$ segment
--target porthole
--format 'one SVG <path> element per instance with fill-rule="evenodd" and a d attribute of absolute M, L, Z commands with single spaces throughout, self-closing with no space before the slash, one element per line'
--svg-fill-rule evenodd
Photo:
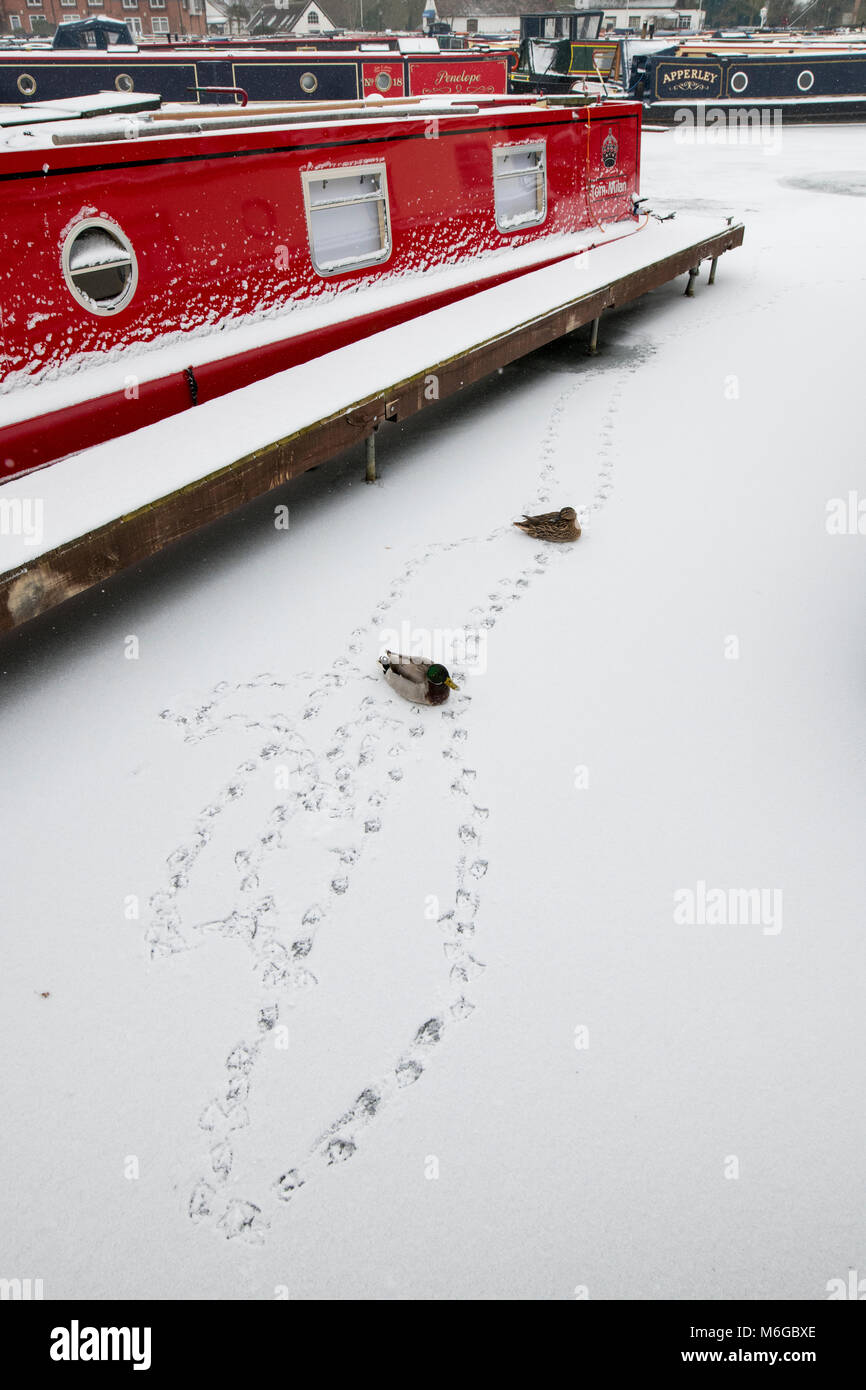
<path fill-rule="evenodd" d="M 376 77 L 375 82 L 376 88 L 383 93 L 389 91 L 392 85 L 392 79 L 391 75 L 385 72 L 380 72 Z"/>
<path fill-rule="evenodd" d="M 748 76 L 743 71 L 738 71 L 732 75 L 730 82 L 731 90 L 738 94 L 744 92 L 748 85 Z"/>
<path fill-rule="evenodd" d="M 797 79 L 797 84 L 799 89 L 804 92 L 810 90 L 814 83 L 814 74 L 809 70 L 804 70 L 799 75 Z"/>
<path fill-rule="evenodd" d="M 92 218 L 77 223 L 67 234 L 62 250 L 62 269 L 67 286 L 78 303 L 90 312 L 99 315 L 112 315 L 126 307 L 135 292 L 138 276 L 137 261 L 131 244 L 117 225 L 101 218 Z"/>
<path fill-rule="evenodd" d="M 300 86 L 303 91 L 308 94 L 312 94 L 317 90 L 318 84 L 318 79 L 312 72 L 305 72 L 300 79 Z"/>
<path fill-rule="evenodd" d="M 25 96 L 31 96 L 35 94 L 37 87 L 36 79 L 31 75 L 27 73 L 22 73 L 17 80 L 17 87 L 20 93 Z"/>
<path fill-rule="evenodd" d="M 118 91 L 123 92 L 132 92 L 134 89 L 134 81 L 132 75 L 125 73 L 119 73 L 115 79 L 115 86 Z"/>

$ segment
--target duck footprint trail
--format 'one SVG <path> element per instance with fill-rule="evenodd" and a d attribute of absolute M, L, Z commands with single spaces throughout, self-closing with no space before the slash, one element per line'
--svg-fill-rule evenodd
<path fill-rule="evenodd" d="M 439 1045 L 474 1010 L 473 983 L 486 968 L 473 949 L 487 868 L 482 839 L 490 808 L 481 803 L 468 753 L 470 696 L 463 691 L 436 713 L 403 705 L 375 674 L 362 670 L 353 658 L 365 652 L 419 568 L 453 549 L 492 544 L 514 532 L 505 524 L 485 535 L 435 543 L 403 567 L 365 624 L 354 629 L 342 654 L 323 675 L 303 672 L 283 681 L 266 672 L 245 683 L 220 682 L 203 705 L 192 712 L 162 711 L 191 745 L 222 735 L 256 740 L 256 752 L 241 758 L 228 782 L 197 816 L 188 839 L 166 858 L 167 884 L 150 899 L 152 917 L 145 938 L 153 959 L 200 948 L 215 937 L 243 943 L 261 996 L 244 1036 L 229 1047 L 220 1081 L 199 1115 L 199 1128 L 207 1137 L 207 1157 L 189 1199 L 189 1216 L 195 1223 L 212 1223 L 227 1238 L 261 1242 L 270 1223 L 263 1204 L 238 1193 L 245 1149 L 255 1149 L 255 1127 L 250 1120 L 251 1092 L 277 1028 L 306 992 L 317 988 L 315 942 L 340 916 L 367 844 L 387 840 L 389 808 L 405 778 L 408 750 L 435 732 L 457 820 L 451 896 L 436 922 L 445 963 L 437 1001 L 401 1052 L 311 1144 L 285 1143 L 285 1164 L 272 1181 L 270 1196 L 280 1204 L 293 1201 L 320 1174 L 355 1155 L 365 1130 L 401 1092 L 418 1081 Z M 242 805 L 247 838 L 230 854 L 236 878 L 228 891 L 221 889 L 217 914 L 196 917 L 187 902 L 201 881 L 196 867 Z M 466 629 L 489 630 L 550 566 L 566 559 L 562 550 L 538 553 L 513 577 L 500 578 L 486 601 L 471 608 Z M 556 399 L 541 444 L 538 491 L 526 510 L 547 503 L 557 482 L 556 453 L 566 408 L 582 384 L 574 381 Z M 610 490 L 610 438 L 620 388 L 615 386 L 603 432 L 598 486 L 591 502 L 577 511 L 583 522 L 603 505 Z M 303 861 L 306 896 L 301 898 L 296 874 Z M 271 712 L 276 699 L 296 712 Z"/>
<path fill-rule="evenodd" d="M 430 728 L 429 712 L 397 704 L 381 680 L 347 667 L 331 689 L 356 700 L 357 710 L 322 737 L 312 738 L 306 698 L 295 722 L 286 715 L 249 717 L 250 690 L 263 694 L 281 685 L 261 679 L 244 687 L 247 707 L 241 720 L 230 710 L 216 720 L 212 703 L 192 740 L 208 737 L 221 727 L 270 732 L 256 755 L 240 762 L 228 784 L 198 816 L 189 840 L 167 857 L 168 885 L 152 897 L 147 942 L 153 958 L 196 949 L 214 937 L 234 939 L 245 947 L 260 997 L 248 1030 L 229 1049 L 220 1083 L 201 1111 L 198 1124 L 207 1136 L 207 1160 L 188 1203 L 193 1221 L 214 1220 L 226 1238 L 260 1239 L 267 1223 L 260 1202 L 233 1195 L 245 1146 L 256 1143 L 249 1111 L 250 1095 L 274 1032 L 303 993 L 318 986 L 315 965 L 317 939 L 339 918 L 368 843 L 387 839 L 391 798 L 400 796 L 409 750 L 419 740 L 439 737 L 455 831 L 453 886 L 437 921 L 444 961 L 436 1008 L 421 1019 L 396 1062 L 361 1090 L 356 1101 L 299 1157 L 296 1151 L 272 1184 L 275 1197 L 284 1202 L 320 1170 L 353 1156 L 360 1132 L 397 1093 L 420 1078 L 431 1053 L 451 1027 L 473 1012 L 472 983 L 485 967 L 472 951 L 481 889 L 488 869 L 481 842 L 489 808 L 476 803 L 476 771 L 466 761 L 468 695 L 459 695 Z M 218 818 L 223 817 L 224 834 L 239 839 L 234 812 L 243 804 L 247 839 L 229 856 L 236 877 L 219 917 L 194 917 L 185 900 L 193 894 L 195 872 L 215 838 Z M 271 790 L 275 780 L 286 788 L 275 803 Z M 308 897 L 298 898 L 297 878 L 302 878 Z M 305 857 L 307 874 L 299 873 L 299 858 Z"/>

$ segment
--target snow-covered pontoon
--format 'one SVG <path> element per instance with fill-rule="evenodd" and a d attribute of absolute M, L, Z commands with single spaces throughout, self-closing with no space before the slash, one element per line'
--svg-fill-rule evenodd
<path fill-rule="evenodd" d="M 603 312 L 687 272 L 742 242 L 741 224 L 656 220 L 639 210 L 640 107 L 630 102 L 591 107 L 568 100 L 506 98 L 263 108 L 236 114 L 161 107 L 135 112 L 118 105 L 85 118 L 76 108 L 3 115 L 0 161 L 10 238 L 0 270 L 0 299 L 5 335 L 0 386 L 0 631 L 10 629 L 328 458 L 354 441 L 372 441 L 379 424 L 404 418 L 584 323 L 596 326 Z"/>

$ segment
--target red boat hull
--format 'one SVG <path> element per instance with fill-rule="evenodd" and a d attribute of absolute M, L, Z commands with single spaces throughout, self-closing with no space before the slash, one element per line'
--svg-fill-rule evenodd
<path fill-rule="evenodd" d="M 520 273 L 501 252 L 631 217 L 639 176 L 640 109 L 631 103 L 595 108 L 548 108 L 519 102 L 481 107 L 477 116 L 432 115 L 331 125 L 228 130 L 1 151 L 0 166 L 6 225 L 15 233 L 0 270 L 3 349 L 0 391 L 11 391 L 18 417 L 3 426 L 4 398 L 0 393 L 0 454 L 7 476 L 134 429 Z M 301 184 L 303 173 L 349 170 L 379 164 L 387 171 L 391 248 L 383 263 L 323 275 L 313 266 Z M 97 317 L 75 301 L 61 272 L 61 251 L 71 229 L 88 218 L 121 228 L 136 253 L 138 281 L 130 303 L 111 317 Z M 545 217 L 535 225 L 503 231 L 496 221 L 492 191 L 493 150 L 538 143 L 546 152 Z M 481 256 L 477 277 L 427 294 L 384 305 L 375 301 L 377 284 L 417 285 L 419 275 Z M 220 331 L 284 313 L 286 336 L 251 349 L 220 355 Z M 40 384 L 69 373 L 79 365 L 80 398 L 46 414 Z M 148 371 L 148 347 L 185 342 L 194 373 Z M 329 322 L 298 336 L 289 309 L 323 302 L 332 295 L 336 308 Z M 94 393 L 87 385 L 87 367 L 116 358 L 118 389 Z M 563 254 L 552 241 L 549 254 L 534 257 L 534 268 Z M 19 404 L 33 396 L 34 415 L 23 415 Z"/>

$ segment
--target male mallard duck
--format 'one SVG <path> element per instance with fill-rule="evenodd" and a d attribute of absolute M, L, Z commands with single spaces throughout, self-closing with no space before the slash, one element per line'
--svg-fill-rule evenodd
<path fill-rule="evenodd" d="M 450 690 L 459 689 L 443 665 L 429 662 L 426 658 L 400 656 L 389 651 L 379 658 L 387 681 L 392 688 L 409 701 L 431 705 L 442 705 L 449 697 Z"/>
<path fill-rule="evenodd" d="M 576 510 L 571 507 L 565 507 L 558 511 L 532 516 L 524 516 L 524 520 L 512 523 L 517 527 L 535 539 L 558 543 L 577 541 L 581 534 L 581 528 L 576 519 Z"/>

